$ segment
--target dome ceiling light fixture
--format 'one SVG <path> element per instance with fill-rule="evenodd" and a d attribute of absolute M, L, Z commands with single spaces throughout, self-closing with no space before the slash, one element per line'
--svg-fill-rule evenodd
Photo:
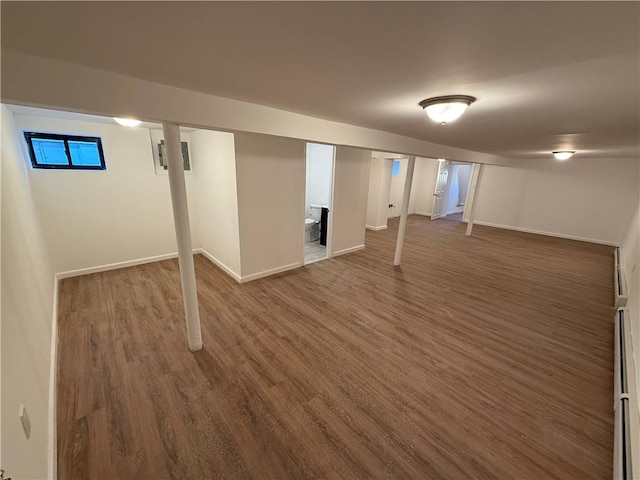
<path fill-rule="evenodd" d="M 113 117 L 114 120 L 119 124 L 123 126 L 131 127 L 135 127 L 139 125 L 140 125 L 141 121 L 136 119 L 131 118 L 127 118 Z"/>
<path fill-rule="evenodd" d="M 472 103 L 476 101 L 476 97 L 465 95 L 448 95 L 429 98 L 422 101 L 419 104 L 425 111 L 428 116 L 434 121 L 446 126 L 447 122 L 453 122 L 461 116 Z"/>
<path fill-rule="evenodd" d="M 564 161 L 570 158 L 574 155 L 575 151 L 554 151 L 552 153 L 556 159 L 560 161 Z"/>

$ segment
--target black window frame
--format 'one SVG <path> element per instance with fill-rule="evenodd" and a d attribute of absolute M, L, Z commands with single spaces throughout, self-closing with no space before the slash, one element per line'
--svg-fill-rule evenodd
<path fill-rule="evenodd" d="M 33 132 L 28 132 L 24 131 L 24 136 L 27 143 L 31 163 L 33 168 L 42 169 L 82 170 L 97 170 L 102 171 L 106 170 L 106 166 L 102 144 L 100 137 L 49 133 Z M 68 164 L 53 165 L 49 164 L 43 164 L 38 162 L 32 142 L 33 139 L 39 139 L 60 140 L 64 142 L 65 152 Z M 88 143 L 95 143 L 97 147 L 100 160 L 100 165 L 74 165 L 69 147 L 69 141 L 76 141 Z"/>

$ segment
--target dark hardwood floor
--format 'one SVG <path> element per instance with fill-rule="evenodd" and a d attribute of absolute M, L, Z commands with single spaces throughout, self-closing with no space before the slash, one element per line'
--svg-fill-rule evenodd
<path fill-rule="evenodd" d="M 597 245 L 475 226 L 473 237 L 464 237 L 465 223 L 410 216 L 401 269 L 392 267 L 397 220 L 384 232 L 367 232 L 365 251 L 312 264 L 288 273 L 238 285 L 200 255 L 196 260 L 204 350 L 191 354 L 186 346 L 177 259 L 64 280 L 59 293 L 58 470 L 60 479 L 256 478 L 261 479 L 347 478 L 488 479 L 602 479 L 612 477 L 612 248 Z"/>

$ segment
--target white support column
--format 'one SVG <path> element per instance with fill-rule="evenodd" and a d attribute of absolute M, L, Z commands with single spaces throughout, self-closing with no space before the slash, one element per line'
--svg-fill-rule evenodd
<path fill-rule="evenodd" d="M 180 135 L 178 124 L 163 123 L 166 157 L 178 251 L 184 305 L 189 349 L 195 351 L 202 349 L 202 340 L 196 285 L 188 209 Z"/>
<path fill-rule="evenodd" d="M 472 231 L 478 200 L 481 181 L 484 170 L 485 164 L 479 164 L 478 172 L 476 181 L 474 186 L 470 212 L 466 232 L 466 236 L 470 236 Z"/>
<path fill-rule="evenodd" d="M 415 155 L 408 158 L 408 164 L 405 182 L 405 185 L 403 198 L 400 221 L 398 230 L 396 247 L 394 259 L 394 265 L 399 267 L 401 258 L 405 234 L 408 210 L 415 163 Z"/>

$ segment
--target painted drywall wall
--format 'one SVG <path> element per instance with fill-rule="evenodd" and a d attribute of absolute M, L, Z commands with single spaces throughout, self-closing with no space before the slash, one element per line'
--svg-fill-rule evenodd
<path fill-rule="evenodd" d="M 640 202 L 638 202 L 637 208 L 628 222 L 627 229 L 622 239 L 621 243 L 623 255 L 623 259 L 627 281 L 628 297 L 627 307 L 630 314 L 632 329 L 632 338 L 637 380 L 636 384 L 640 387 Z M 638 400 L 640 407 L 640 397 Z"/>
<path fill-rule="evenodd" d="M 408 163 L 408 159 L 404 158 L 393 160 L 399 162 L 399 170 L 397 175 L 392 175 L 391 179 L 391 183 L 388 203 L 394 205 L 388 209 L 388 217 L 390 218 L 400 216 L 402 207 Z"/>
<path fill-rule="evenodd" d="M 1 356 L 1 432 L 2 466 L 12 478 L 46 478 L 48 474 L 47 461 L 50 414 L 49 409 L 51 345 L 54 311 L 54 274 L 40 226 L 38 210 L 32 199 L 30 179 L 19 136 L 15 128 L 12 113 L 2 105 L 1 164 L 2 168 L 1 207 L 1 235 L 2 253 L 1 276 Z M 31 437 L 26 439 L 18 416 L 20 404 L 25 404 L 31 423 Z"/>
<path fill-rule="evenodd" d="M 371 152 L 350 147 L 338 146 L 336 150 L 336 165 L 333 210 L 333 230 L 331 244 L 332 256 L 350 252 L 364 246 L 371 160 Z"/>
<path fill-rule="evenodd" d="M 431 215 L 433 206 L 433 195 L 437 178 L 438 166 L 438 161 L 435 159 L 418 157 L 415 164 L 411 195 L 410 200 L 409 213 L 413 213 L 423 215 Z"/>
<path fill-rule="evenodd" d="M 305 172 L 305 142 L 284 138 L 240 133 L 235 135 L 235 149 L 242 280 L 245 281 L 303 265 Z"/>
<path fill-rule="evenodd" d="M 331 189 L 333 178 L 333 164 L 335 147 L 331 145 L 308 143 L 306 145 L 306 181 L 305 204 L 305 216 L 311 217 L 310 205 L 320 205 L 328 207 L 330 203 Z"/>
<path fill-rule="evenodd" d="M 389 207 L 388 208 L 390 194 L 392 171 L 392 160 L 373 156 L 371 160 L 367 207 L 366 227 L 375 230 L 382 230 L 387 228 L 387 223 Z"/>
<path fill-rule="evenodd" d="M 473 165 L 469 164 L 467 165 L 457 165 L 457 174 L 459 190 L 458 201 L 458 205 L 465 205 L 466 201 L 471 178 L 472 170 Z"/>
<path fill-rule="evenodd" d="M 519 167 L 504 167 L 486 166 L 480 189 L 476 219 L 480 223 L 524 230 L 604 243 L 618 244 L 627 228 L 627 222 L 637 205 L 639 164 L 637 159 L 587 159 L 575 157 L 566 162 L 558 162 L 552 159 L 521 162 Z"/>
<path fill-rule="evenodd" d="M 463 211 L 470 180 L 472 165 L 461 165 L 455 164 L 450 166 L 450 172 L 447 187 L 445 191 L 444 210 L 444 214 L 449 214 L 458 213 Z"/>
<path fill-rule="evenodd" d="M 449 173 L 445 190 L 442 208 L 442 213 L 446 215 L 458 212 L 457 206 L 458 202 L 459 189 L 457 173 L 457 165 L 449 165 Z"/>
<path fill-rule="evenodd" d="M 107 171 L 77 171 L 28 169 L 29 179 L 34 200 L 42 219 L 43 233 L 52 256 L 52 266 L 55 272 L 66 272 L 175 253 L 177 249 L 175 237 L 168 179 L 168 175 L 156 175 L 153 160 L 149 129 L 129 128 L 117 125 L 25 115 L 15 115 L 16 126 L 21 131 L 39 131 L 101 136 Z M 197 217 L 197 203 L 193 190 L 194 176 L 185 174 L 190 214 L 191 218 Z M 193 246 L 197 247 L 199 243 L 195 221 L 191 221 Z M 193 173 L 197 172 L 197 158 L 192 158 Z"/>
<path fill-rule="evenodd" d="M 2 48 L 2 99 L 3 103 L 37 106 L 109 116 L 130 116 L 150 121 L 171 121 L 184 125 L 220 130 L 259 133 L 301 139 L 309 141 L 430 157 L 505 165 L 511 163 L 508 159 L 428 142 L 382 131 L 312 117 L 273 108 L 172 87 L 83 66 L 40 57 L 9 49 Z"/>
<path fill-rule="evenodd" d="M 191 132 L 191 151 L 193 158 L 197 158 L 197 172 L 194 176 L 196 197 L 198 206 L 197 215 L 192 216 L 192 222 L 197 224 L 201 247 L 213 258 L 214 262 L 237 279 L 240 279 L 241 268 L 240 263 L 240 250 L 238 208 L 234 138 L 234 134 L 202 130 Z"/>

